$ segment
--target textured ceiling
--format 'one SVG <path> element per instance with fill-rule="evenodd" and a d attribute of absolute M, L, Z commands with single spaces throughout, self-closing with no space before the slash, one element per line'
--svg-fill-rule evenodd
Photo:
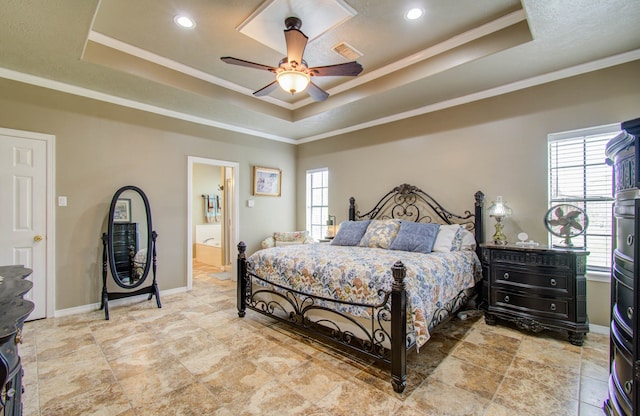
<path fill-rule="evenodd" d="M 205 124 L 290 143 L 301 143 L 381 124 L 633 60 L 640 59 L 640 8 L 637 0 L 444 0 L 377 1 L 357 0 L 223 0 L 135 0 L 60 0 L 0 1 L 0 76 Z M 358 60 L 365 68 L 358 77 L 315 77 L 314 82 L 331 94 L 325 102 L 315 103 L 303 92 L 292 96 L 281 90 L 260 99 L 251 94 L 274 80 L 273 73 L 224 64 L 219 58 L 225 55 L 276 67 L 284 49 L 277 50 L 238 31 L 259 11 L 271 10 L 255 30 L 277 31 L 267 40 L 284 45 L 284 19 L 292 14 L 303 18 L 301 31 L 323 23 L 325 9 L 339 4 L 356 13 L 327 25 L 308 44 L 303 58 L 313 67 L 347 62 L 332 49 L 337 43 L 346 42 L 363 54 Z M 192 30 L 179 29 L 172 20 L 180 11 L 191 15 L 198 25 Z M 425 16 L 416 21 L 406 21 L 403 13 L 414 4 L 425 9 Z"/>

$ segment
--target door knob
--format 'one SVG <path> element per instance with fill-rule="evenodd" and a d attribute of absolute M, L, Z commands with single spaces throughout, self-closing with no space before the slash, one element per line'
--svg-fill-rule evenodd
<path fill-rule="evenodd" d="M 33 240 L 36 242 L 38 242 L 44 239 L 43 238 L 41 235 L 36 235 Z"/>

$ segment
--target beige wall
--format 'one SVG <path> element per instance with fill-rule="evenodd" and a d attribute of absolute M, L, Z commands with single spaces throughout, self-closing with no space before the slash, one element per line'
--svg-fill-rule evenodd
<path fill-rule="evenodd" d="M 250 251 L 257 249 L 261 240 L 275 229 L 293 229 L 295 222 L 295 146 L 175 120 L 147 113 L 14 82 L 0 78 L 0 127 L 55 135 L 56 195 L 68 196 L 68 207 L 56 207 L 56 269 L 55 273 L 57 310 L 98 303 L 101 286 L 101 234 L 105 230 L 110 201 L 115 191 L 123 185 L 136 185 L 146 193 L 150 202 L 154 229 L 158 232 L 158 281 L 161 290 L 186 286 L 187 248 L 187 156 L 195 156 L 239 163 L 240 239 L 246 241 Z M 251 196 L 251 170 L 253 165 L 275 167 L 283 169 L 282 198 Z M 247 208 L 245 201 L 250 198 L 256 199 L 255 208 Z"/>
<path fill-rule="evenodd" d="M 329 211 L 337 217 L 338 222 L 347 218 L 348 198 L 354 196 L 362 209 L 371 208 L 381 195 L 395 186 L 405 182 L 416 185 L 454 211 L 473 210 L 474 191 L 481 190 L 486 194 L 486 206 L 498 195 L 502 195 L 513 209 L 513 217 L 506 220 L 505 233 L 512 242 L 518 233 L 525 230 L 535 241 L 546 242 L 547 236 L 542 220 L 547 208 L 547 135 L 553 133 L 619 122 L 640 116 L 640 60 L 632 63 L 417 117 L 324 140 L 298 146 L 298 178 L 304 178 L 306 170 L 325 166 L 329 168 Z M 609 284 L 588 282 L 588 304 L 591 323 L 608 326 Z M 304 198 L 298 198 L 297 226 L 304 226 L 305 213 Z M 485 234 L 489 239 L 493 232 L 494 221 L 485 217 Z M 304 180 L 297 182 L 297 195 L 304 195 Z"/>
<path fill-rule="evenodd" d="M 257 249 L 261 240 L 275 229 L 304 229 L 305 220 L 305 171 L 328 166 L 330 173 L 330 210 L 339 221 L 347 218 L 348 196 L 355 196 L 363 208 L 371 206 L 385 190 L 407 181 L 424 189 L 453 210 L 472 209 L 474 191 L 483 190 L 489 203 L 497 195 L 503 195 L 515 212 L 506 223 L 505 232 L 512 241 L 521 229 L 540 242 L 547 238 L 542 222 L 547 200 L 546 141 L 549 133 L 607 124 L 637 117 L 640 100 L 640 62 L 633 63 L 394 123 L 296 147 L 223 130 L 193 124 L 10 81 L 0 79 L 0 127 L 52 134 L 56 136 L 56 195 L 67 195 L 68 207 L 56 207 L 56 310 L 98 303 L 100 287 L 101 233 L 105 230 L 109 204 L 114 191 L 128 183 L 144 189 L 151 203 L 154 228 L 158 233 L 158 279 L 162 290 L 186 286 L 187 155 L 239 162 L 240 239 L 246 241 L 250 251 Z M 282 198 L 251 196 L 251 170 L 253 165 L 283 168 Z M 590 321 L 596 325 L 608 325 L 609 284 L 590 282 L 588 289 Z M 491 236 L 493 222 L 487 220 L 486 234 Z M 255 199 L 255 208 L 247 208 L 246 199 Z"/>

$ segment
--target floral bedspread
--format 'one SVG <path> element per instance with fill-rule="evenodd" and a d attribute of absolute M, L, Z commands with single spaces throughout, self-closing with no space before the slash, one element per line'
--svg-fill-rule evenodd
<path fill-rule="evenodd" d="M 248 271 L 269 281 L 308 294 L 343 301 L 376 305 L 384 299 L 378 293 L 379 288 L 390 292 L 393 280 L 391 268 L 396 261 L 401 260 L 407 268 L 405 281 L 407 296 L 407 332 L 415 334 L 418 348 L 429 339 L 428 325 L 435 311 L 457 295 L 460 291 L 474 286 L 481 278 L 481 264 L 474 251 L 439 252 L 427 254 L 365 247 L 337 246 L 326 244 L 306 244 L 271 248 L 258 251 L 248 258 Z M 368 311 L 364 308 L 340 304 L 340 312 L 368 318 Z"/>

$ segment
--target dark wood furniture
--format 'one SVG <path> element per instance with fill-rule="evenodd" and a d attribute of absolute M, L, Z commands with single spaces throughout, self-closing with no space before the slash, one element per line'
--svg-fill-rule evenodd
<path fill-rule="evenodd" d="M 122 279 L 127 279 L 131 280 L 133 265 L 132 266 L 133 257 L 138 250 L 138 223 L 113 223 L 113 244 L 114 260 L 117 272 Z"/>
<path fill-rule="evenodd" d="M 128 185 L 117 190 L 112 199 L 108 219 L 107 232 L 102 234 L 103 251 L 102 260 L 102 280 L 101 309 L 104 308 L 106 320 L 109 320 L 109 314 L 108 301 L 116 299 L 148 294 L 148 301 L 155 295 L 158 308 L 161 308 L 160 294 L 156 278 L 156 246 L 157 234 L 153 229 L 149 202 L 145 193 L 136 186 Z M 114 292 L 109 290 L 107 280 L 109 268 L 114 282 L 125 291 Z M 154 278 L 149 286 L 139 288 L 151 272 Z M 142 258 L 135 261 L 139 254 Z M 126 216 L 126 222 L 121 219 Z"/>
<path fill-rule="evenodd" d="M 24 322 L 34 308 L 34 304 L 22 298 L 32 287 L 32 282 L 24 279 L 31 274 L 32 270 L 19 265 L 0 267 L 0 383 L 1 388 L 0 395 L 0 416 L 18 416 L 22 414 L 22 398 L 23 388 L 22 381 L 23 371 L 17 345 L 22 342 L 22 330 Z"/>
<path fill-rule="evenodd" d="M 613 231 L 613 260 L 611 276 L 610 370 L 609 385 L 609 398 L 604 402 L 603 409 L 610 415 L 637 415 L 640 410 L 640 394 L 637 384 L 640 380 L 640 355 L 638 351 L 639 322 L 636 311 L 640 302 L 640 294 L 635 289 L 639 287 L 640 266 L 636 259 L 640 258 L 640 249 L 635 240 L 640 233 L 640 175 L 638 171 L 640 128 L 640 118 L 622 123 L 623 132 L 607 143 L 606 154 L 608 162 L 613 165 L 614 189 L 615 197 Z"/>
<path fill-rule="evenodd" d="M 407 296 L 404 280 L 407 270 L 401 261 L 389 266 L 392 272 L 394 282 L 390 293 L 386 293 L 383 305 L 364 305 L 368 308 L 372 308 L 371 321 L 368 326 L 372 330 L 363 329 L 369 339 L 359 339 L 349 332 L 341 329 L 340 320 L 319 322 L 315 322 L 306 315 L 304 307 L 298 309 L 285 319 L 273 314 L 274 307 L 253 298 L 253 279 L 261 279 L 247 270 L 246 247 L 245 242 L 239 242 L 238 249 L 237 271 L 238 275 L 237 305 L 239 317 L 244 317 L 248 308 L 286 323 L 306 333 L 362 353 L 391 368 L 391 382 L 395 392 L 402 392 L 406 386 L 406 353 L 416 346 L 416 339 L 407 333 Z M 397 218 L 409 221 L 448 224 L 462 224 L 475 233 L 476 241 L 484 241 L 482 221 L 484 195 L 481 191 L 476 192 L 474 214 L 467 210 L 461 215 L 454 214 L 444 208 L 428 194 L 414 186 L 403 184 L 393 189 L 381 198 L 374 208 L 362 215 L 356 208 L 355 199 L 350 197 L 349 220 L 354 221 L 360 220 Z M 430 326 L 434 328 L 444 323 L 470 300 L 462 291 L 458 296 L 435 313 Z M 302 306 L 318 302 L 312 295 L 287 289 L 291 293 L 302 298 L 297 302 Z M 375 330 L 378 319 L 390 322 L 391 332 Z M 351 322 L 352 318 L 338 311 L 331 311 L 339 317 Z M 390 341 L 390 349 L 380 346 L 386 340 Z M 267 291 L 261 287 L 259 292 Z M 332 329 L 327 329 L 328 322 Z"/>
<path fill-rule="evenodd" d="M 520 328 L 536 332 L 546 329 L 568 331 L 570 343 L 582 346 L 585 333 L 589 332 L 589 325 L 586 308 L 586 260 L 588 253 L 583 250 L 542 247 L 528 248 L 513 245 L 503 246 L 482 244 L 483 277 L 483 293 L 486 307 L 485 314 L 486 324 L 496 325 L 496 318 L 512 321 Z"/>

